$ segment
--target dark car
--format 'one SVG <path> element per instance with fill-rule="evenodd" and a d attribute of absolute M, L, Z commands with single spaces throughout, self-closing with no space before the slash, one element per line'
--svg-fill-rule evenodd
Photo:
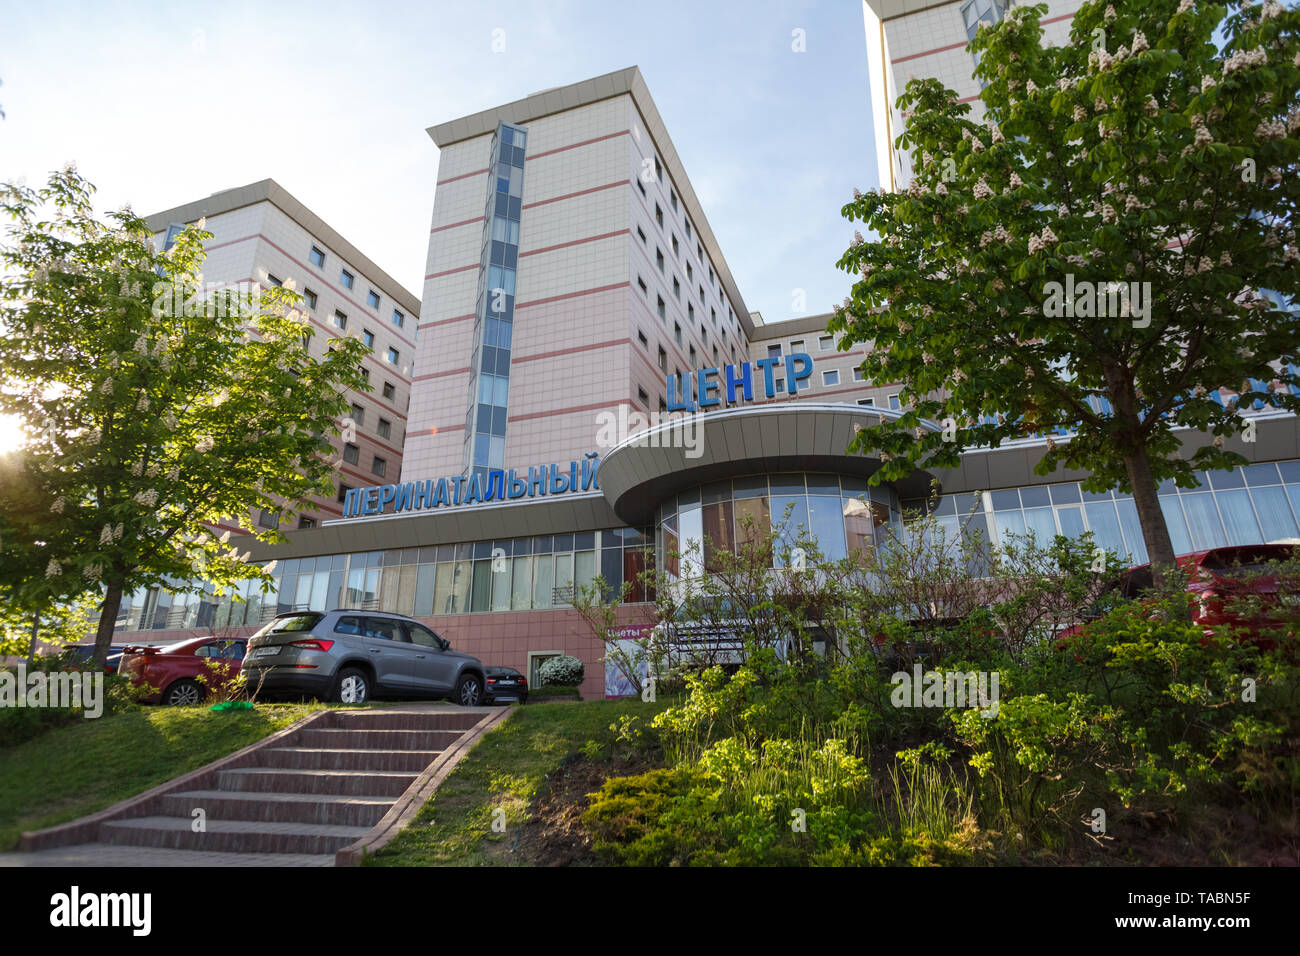
<path fill-rule="evenodd" d="M 486 703 L 527 702 L 528 694 L 527 678 L 515 668 L 502 666 L 490 666 L 485 669 L 486 683 Z"/>
<path fill-rule="evenodd" d="M 95 645 L 91 644 L 75 644 L 67 645 L 63 650 L 63 655 L 70 664 L 88 664 L 93 656 Z M 105 673 L 112 674 L 116 673 L 120 665 L 120 660 L 123 652 L 128 645 L 122 644 L 114 644 L 109 646 L 109 651 L 106 658 Z"/>
<path fill-rule="evenodd" d="M 237 678 L 246 647 L 246 639 L 201 637 L 190 639 L 161 647 L 128 645 L 122 654 L 120 672 L 138 687 L 149 687 L 152 692 L 141 698 L 145 702 L 158 702 L 168 705 L 195 705 L 203 703 L 212 691 L 223 691 Z"/>
<path fill-rule="evenodd" d="M 294 612 L 280 615 L 249 638 L 248 653 L 242 665 L 249 694 L 255 697 L 308 695 L 341 703 L 360 704 L 379 696 L 398 698 L 448 698 L 467 707 L 483 703 L 485 685 L 484 666 L 477 658 L 453 650 L 449 642 L 416 620 L 398 614 L 364 610 L 338 609 L 325 612 Z"/>

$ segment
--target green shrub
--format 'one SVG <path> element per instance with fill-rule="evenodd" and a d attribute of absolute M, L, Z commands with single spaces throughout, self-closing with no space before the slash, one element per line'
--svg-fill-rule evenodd
<path fill-rule="evenodd" d="M 543 686 L 564 685 L 579 685 L 584 681 L 585 669 L 582 661 L 574 657 L 565 655 L 545 660 L 539 668 L 539 675 Z"/>

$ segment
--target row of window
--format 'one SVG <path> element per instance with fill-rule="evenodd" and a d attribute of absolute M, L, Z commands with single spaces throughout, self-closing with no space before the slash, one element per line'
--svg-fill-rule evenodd
<path fill-rule="evenodd" d="M 327 259 L 327 254 L 315 244 L 310 247 L 309 260 L 315 266 L 323 270 Z M 353 290 L 355 285 L 355 275 L 345 267 L 340 268 L 339 284 L 349 290 Z M 367 296 L 367 303 L 368 307 L 378 311 L 381 303 L 381 296 L 376 290 L 370 289 Z M 393 308 L 391 319 L 392 323 L 399 328 L 404 328 L 405 316 L 401 309 Z M 315 309 L 317 295 L 310 290 L 304 290 L 304 296 L 310 309 Z M 344 315 L 344 324 L 338 327 L 344 328 L 347 320 Z M 336 311 L 336 317 L 342 314 Z"/>

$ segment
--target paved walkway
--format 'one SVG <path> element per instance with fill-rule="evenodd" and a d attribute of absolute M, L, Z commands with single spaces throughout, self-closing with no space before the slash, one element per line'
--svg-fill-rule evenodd
<path fill-rule="evenodd" d="M 282 867 L 333 866 L 334 854 L 317 855 L 269 853 L 234 853 L 191 850 L 179 850 L 138 846 L 89 843 L 24 853 L 0 853 L 0 867 Z"/>

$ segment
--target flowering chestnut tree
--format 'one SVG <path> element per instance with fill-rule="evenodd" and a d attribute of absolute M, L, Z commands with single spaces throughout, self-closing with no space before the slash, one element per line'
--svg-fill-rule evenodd
<path fill-rule="evenodd" d="M 856 237 L 838 265 L 860 277 L 828 327 L 841 334 L 841 348 L 870 343 L 862 368 L 869 381 L 903 383 L 906 415 L 860 431 L 852 450 L 877 453 L 884 463 L 879 479 L 896 479 L 917 466 L 954 467 L 963 450 L 1033 435 L 1049 435 L 1037 473 L 1047 475 L 1060 465 L 1091 471 L 1086 489 L 1132 491 L 1154 572 L 1173 566 L 1174 553 L 1155 490 L 1162 479 L 1194 487 L 1196 470 L 1234 467 L 1247 460 L 1224 446 L 1229 435 L 1254 440 L 1254 426 L 1241 412 L 1251 407 L 1300 410 L 1296 394 L 1300 323 L 1291 306 L 1300 276 L 1294 217 L 1300 193 L 1300 12 L 1273 2 L 1238 9 L 1192 0 L 1104 0 L 1079 7 L 1068 43 L 1047 47 L 1039 23 L 1046 6 L 1019 6 L 974 37 L 983 121 L 933 78 L 909 83 L 899 102 L 909 121 L 897 144 L 913 157 L 914 177 L 904 192 L 859 194 L 842 212 L 880 236 L 874 243 Z"/>
<path fill-rule="evenodd" d="M 311 329 L 291 288 L 242 286 L 210 291 L 202 281 L 204 223 L 186 228 L 167 250 L 158 250 L 144 220 L 125 209 L 97 221 L 91 205 L 92 187 L 71 168 L 52 175 L 43 189 L 0 185 L 0 208 L 10 221 L 0 252 L 0 411 L 21 417 L 27 437 L 20 461 L 27 506 L 8 507 L 19 499 L 0 495 L 0 585 L 12 599 L 35 602 L 97 590 L 102 596 L 94 660 L 104 661 L 124 593 L 162 583 L 204 581 L 223 586 L 267 574 L 247 564 L 250 553 L 210 526 L 248 521 L 249 508 L 297 508 L 311 494 L 331 492 L 334 470 L 328 437 L 350 409 L 343 390 L 368 388 L 360 366 L 366 347 L 356 338 L 339 338 L 322 360 L 310 356 L 304 339 Z M 264 541 L 279 539 L 277 530 L 248 528 Z"/>

